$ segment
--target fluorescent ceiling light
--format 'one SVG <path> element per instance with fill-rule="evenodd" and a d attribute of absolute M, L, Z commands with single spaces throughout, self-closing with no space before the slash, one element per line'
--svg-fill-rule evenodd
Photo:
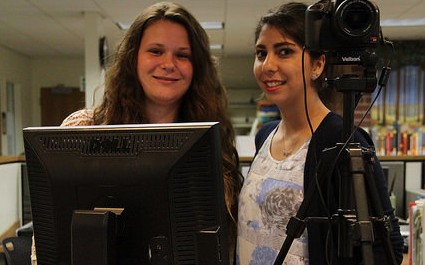
<path fill-rule="evenodd" d="M 126 30 L 130 27 L 131 23 L 119 22 L 116 23 L 117 27 L 121 30 Z M 213 23 L 214 24 L 210 24 L 211 22 L 204 22 L 204 24 L 202 22 L 201 24 L 206 30 L 208 26 L 209 28 L 210 29 L 218 29 L 218 23 L 217 25 Z M 211 50 L 222 50 L 223 48 L 223 44 L 211 44 L 210 47 Z M 224 24 L 225 23 L 221 23 L 222 27 Z M 207 24 L 205 24 L 205 23 L 209 23 Z"/>
<path fill-rule="evenodd" d="M 129 29 L 129 28 L 131 24 L 132 23 L 126 22 L 117 22 L 116 24 L 119 29 L 121 30 L 125 30 Z"/>
<path fill-rule="evenodd" d="M 223 49 L 223 45 L 221 44 L 211 44 L 210 47 L 210 49 L 215 50 L 222 50 Z"/>
<path fill-rule="evenodd" d="M 201 26 L 205 29 L 207 30 L 214 29 L 223 29 L 224 27 L 224 22 L 213 21 L 211 22 L 200 22 Z M 119 29 L 122 30 L 126 30 L 130 27 L 131 23 L 129 22 L 117 22 L 116 24 Z"/>
<path fill-rule="evenodd" d="M 381 20 L 380 25 L 383 27 L 392 27 L 407 26 L 405 27 L 412 26 L 425 26 L 425 18 L 421 18 L 419 19 L 387 19 Z"/>
<path fill-rule="evenodd" d="M 205 29 L 223 29 L 224 27 L 224 22 L 215 21 L 212 21 L 208 22 L 200 22 L 201 26 Z"/>
<path fill-rule="evenodd" d="M 205 29 L 221 29 L 224 27 L 224 23 L 222 22 L 201 22 L 201 26 Z M 117 22 L 116 24 L 119 29 L 122 30 L 126 30 L 130 27 L 131 23 L 121 22 Z M 210 47 L 211 50 L 222 50 L 223 48 L 223 44 L 211 44 Z"/>

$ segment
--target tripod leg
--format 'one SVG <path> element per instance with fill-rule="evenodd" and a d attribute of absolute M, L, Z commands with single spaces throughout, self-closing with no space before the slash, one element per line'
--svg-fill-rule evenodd
<path fill-rule="evenodd" d="M 370 154 L 364 153 L 362 149 L 358 148 L 350 149 L 351 163 L 351 168 L 353 180 L 353 188 L 357 212 L 357 216 L 359 227 L 359 232 L 363 254 L 363 259 L 366 264 L 373 264 L 374 262 L 373 255 L 374 227 L 376 232 L 377 238 L 381 239 L 382 244 L 387 258 L 388 264 L 396 264 L 396 261 L 389 237 L 389 230 L 386 221 L 388 221 L 388 217 L 385 217 L 372 173 L 371 164 L 371 158 Z M 369 198 L 371 208 L 374 215 L 374 217 L 370 216 L 368 201 Z"/>
<path fill-rule="evenodd" d="M 378 193 L 373 173 L 372 161 L 373 157 L 371 153 L 364 153 L 365 162 L 366 166 L 365 174 L 366 178 L 365 177 L 367 192 L 370 197 L 372 211 L 375 217 L 374 224 L 374 228 L 376 232 L 377 238 L 381 239 L 382 241 L 383 248 L 387 258 L 387 263 L 396 265 L 397 264 L 394 252 L 392 246 L 391 242 L 390 237 L 391 224 L 389 216 L 385 215 L 380 198 L 378 195 Z"/>
<path fill-rule="evenodd" d="M 357 212 L 357 219 L 359 227 L 360 237 L 363 256 L 363 260 L 365 264 L 373 265 L 374 263 L 373 246 L 372 248 L 373 240 L 373 227 L 371 219 L 369 215 L 366 192 L 364 176 L 365 171 L 364 170 L 363 159 L 361 149 L 355 150 L 350 150 L 355 153 L 354 156 L 351 152 L 352 157 L 351 164 L 352 168 L 353 188 Z"/>

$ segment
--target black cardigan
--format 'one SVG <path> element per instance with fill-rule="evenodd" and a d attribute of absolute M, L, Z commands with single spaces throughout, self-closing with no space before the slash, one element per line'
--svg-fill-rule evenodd
<path fill-rule="evenodd" d="M 341 116 L 331 112 L 325 118 L 314 133 L 309 146 L 306 159 L 304 171 L 304 190 L 306 195 L 316 174 L 316 169 L 322 158 L 322 151 L 336 146 L 336 144 L 341 142 L 343 129 L 343 120 Z M 327 264 L 326 259 L 326 253 L 331 253 L 333 257 L 333 264 L 346 264 L 346 261 L 336 261 L 337 255 L 338 231 L 332 228 L 333 240 L 327 240 L 333 244 L 326 244 L 329 228 L 329 222 L 321 222 L 307 221 L 308 238 L 309 258 L 311 265 L 319 264 L 317 265 Z M 401 264 L 403 257 L 403 239 L 401 235 L 398 220 L 395 218 L 388 194 L 388 191 L 381 166 L 377 158 L 373 153 L 373 166 L 371 167 L 374 178 L 378 196 L 381 200 L 382 207 L 385 215 L 389 216 L 391 221 L 392 229 L 389 236 L 393 249 L 396 258 L 397 264 Z M 327 175 L 321 174 L 325 185 L 321 185 L 322 193 L 327 205 L 328 212 L 319 198 L 317 191 L 310 203 L 306 217 L 327 217 L 329 210 L 333 215 L 338 208 L 338 202 L 339 186 L 338 177 L 336 173 Z M 267 137 L 278 125 L 279 121 L 273 121 L 263 125 L 260 129 L 255 138 L 256 154 Z M 373 143 L 368 134 L 360 128 L 356 133 L 352 142 L 358 143 L 363 147 L 372 147 Z M 376 265 L 386 260 L 386 255 L 384 251 L 380 240 L 375 240 L 373 249 Z M 354 249 L 354 264 L 361 264 L 362 260 L 361 250 L 356 246 Z M 331 164 L 332 160 L 325 163 L 321 165 L 328 166 Z M 317 190 L 316 186 L 312 187 Z"/>

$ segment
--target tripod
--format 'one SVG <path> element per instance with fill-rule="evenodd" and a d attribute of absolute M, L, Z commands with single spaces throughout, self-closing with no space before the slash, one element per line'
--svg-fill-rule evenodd
<path fill-rule="evenodd" d="M 387 264 L 396 264 L 395 258 L 389 238 L 390 225 L 388 216 L 385 216 L 372 173 L 372 166 L 374 155 L 374 149 L 361 147 L 360 143 L 351 142 L 351 133 L 353 128 L 355 107 L 360 91 L 351 88 L 364 85 L 377 84 L 373 77 L 358 78 L 354 75 L 343 75 L 335 84 L 344 95 L 343 132 L 342 138 L 347 144 L 339 143 L 335 147 L 323 150 L 318 166 L 317 175 L 308 189 L 295 217 L 291 217 L 287 225 L 286 238 L 276 259 L 274 265 L 282 264 L 294 239 L 301 236 L 308 222 L 330 222 L 338 228 L 338 247 L 337 264 L 351 264 L 353 260 L 353 249 L 355 245 L 361 245 L 363 263 L 367 265 L 374 265 L 373 243 L 376 235 L 380 239 L 387 258 Z M 318 190 L 324 186 L 325 180 L 329 180 L 339 172 L 339 203 L 337 211 L 328 217 L 307 217 L 312 200 L 317 200 Z M 374 216 L 369 216 L 369 212 L 373 212 Z"/>

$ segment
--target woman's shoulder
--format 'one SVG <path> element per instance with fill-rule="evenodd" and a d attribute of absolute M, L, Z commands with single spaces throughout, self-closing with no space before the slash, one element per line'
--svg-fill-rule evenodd
<path fill-rule="evenodd" d="M 72 113 L 67 117 L 62 122 L 61 126 L 82 126 L 93 125 L 93 117 L 94 113 L 93 109 L 82 109 Z"/>
<path fill-rule="evenodd" d="M 258 151 L 264 142 L 269 134 L 277 127 L 280 121 L 281 120 L 275 120 L 266 123 L 262 125 L 256 134 L 255 139 L 255 144 Z"/>
<path fill-rule="evenodd" d="M 342 137 L 344 129 L 344 124 L 343 117 L 336 113 L 330 112 L 325 118 L 319 126 L 315 133 L 316 138 L 321 141 L 325 141 L 327 140 L 331 143 L 338 141 L 343 141 Z M 374 146 L 373 142 L 368 132 L 359 126 L 358 128 L 355 128 L 355 132 L 353 140 L 355 142 L 360 142 L 364 146 Z"/>

